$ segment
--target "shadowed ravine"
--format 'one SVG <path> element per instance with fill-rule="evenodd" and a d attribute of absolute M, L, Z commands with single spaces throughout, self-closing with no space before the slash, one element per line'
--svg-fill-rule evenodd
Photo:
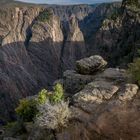
<path fill-rule="evenodd" d="M 73 69 L 75 66 L 75 61 L 81 58 L 85 57 L 85 56 L 81 51 L 81 54 L 79 50 L 84 51 L 78 47 L 83 46 L 83 42 L 72 42 L 68 43 L 68 46 L 74 46 L 73 50 L 70 49 L 72 48 L 67 47 L 63 50 L 66 53 L 62 54 L 60 54 L 64 52 L 61 52 L 63 42 L 52 42 L 50 38 L 48 40 L 37 43 L 38 42 L 31 42 L 26 50 L 26 47 L 25 49 L 24 42 L 17 42 L 5 45 L 0 48 L 1 57 L 0 62 L 1 62 L 0 73 L 0 81 L 1 99 L 0 97 L 1 102 L 0 102 L 3 107 L 2 111 L 0 114 L 4 113 L 3 112 L 7 113 L 3 110 L 9 110 L 8 104 L 12 104 L 14 107 L 14 102 L 21 98 L 33 95 L 43 88 L 51 88 L 55 80 L 61 78 L 63 71 L 69 69 Z M 13 110 L 12 107 L 11 110 Z M 5 115 L 8 116 L 10 115 Z"/>

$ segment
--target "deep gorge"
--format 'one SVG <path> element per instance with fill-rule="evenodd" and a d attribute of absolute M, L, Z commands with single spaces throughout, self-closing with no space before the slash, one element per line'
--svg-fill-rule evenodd
<path fill-rule="evenodd" d="M 0 105 L 5 107 L 0 111 L 1 117 L 6 116 L 5 120 L 10 118 L 14 118 L 14 116 L 10 114 L 18 101 L 21 98 L 36 94 L 40 89 L 45 88 L 51 89 L 54 81 L 62 77 L 65 70 L 74 69 L 76 60 L 93 55 L 98 54 L 102 56 L 109 62 L 109 66 L 118 67 L 124 67 L 138 55 L 136 50 L 140 46 L 134 47 L 139 41 L 140 29 L 139 18 L 139 14 L 130 9 L 126 9 L 121 15 L 115 15 L 116 19 L 112 19 L 112 15 L 119 9 L 121 8 L 121 3 L 115 3 L 91 5 L 56 6 L 46 5 L 28 5 L 21 3 L 12 2 L 7 4 L 4 3 L 2 7 L 0 7 L 0 75 L 0 90 L 1 92 Z M 45 20 L 40 18 L 40 14 L 47 11 L 51 12 Z M 7 106 L 11 104 L 10 108 Z"/>

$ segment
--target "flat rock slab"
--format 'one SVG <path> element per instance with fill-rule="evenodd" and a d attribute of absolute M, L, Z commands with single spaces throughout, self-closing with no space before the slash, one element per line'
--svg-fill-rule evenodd
<path fill-rule="evenodd" d="M 74 98 L 75 102 L 77 102 L 81 104 L 84 103 L 98 103 L 98 104 L 102 103 L 103 100 L 107 100 L 111 98 L 114 94 L 115 93 L 119 90 L 118 89 L 120 88 L 115 85 L 113 85 L 113 83 L 105 81 L 94 81 L 96 82 L 92 82 L 87 85 L 84 89 L 75 95 L 74 94 Z"/>

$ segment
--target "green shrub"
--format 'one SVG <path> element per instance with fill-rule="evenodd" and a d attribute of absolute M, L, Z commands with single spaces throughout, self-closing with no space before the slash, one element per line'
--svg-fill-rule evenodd
<path fill-rule="evenodd" d="M 9 129 L 15 126 L 17 122 L 8 122 L 4 127 L 5 129 Z"/>
<path fill-rule="evenodd" d="M 38 21 L 45 22 L 49 20 L 51 18 L 52 14 L 50 10 L 47 9 L 39 13 L 39 16 L 37 18 Z"/>
<path fill-rule="evenodd" d="M 136 81 L 139 85 L 140 87 L 140 58 L 139 58 L 135 60 L 134 61 L 134 62 L 128 65 L 128 74 L 129 72 L 132 76 L 132 80 L 133 79 L 135 83 Z"/>
<path fill-rule="evenodd" d="M 45 89 L 44 89 L 40 91 L 38 97 L 38 103 L 40 104 L 44 104 L 45 103 L 47 99 L 47 95 L 48 91 Z"/>
<path fill-rule="evenodd" d="M 21 119 L 26 122 L 28 122 L 33 121 L 33 120 L 35 117 L 38 111 L 36 105 L 37 105 L 37 101 L 34 99 L 22 99 L 21 101 L 20 99 L 20 104 L 19 105 L 15 110 L 17 114 L 20 118 Z"/>
<path fill-rule="evenodd" d="M 64 93 L 63 86 L 61 84 L 57 84 L 54 86 L 54 90 L 53 92 L 49 92 L 45 89 L 41 90 L 38 95 L 36 99 L 24 99 L 20 100 L 19 106 L 15 109 L 16 112 L 20 119 L 24 121 L 24 122 L 28 122 L 33 121 L 36 116 L 38 113 L 38 111 L 37 106 L 40 105 L 45 104 L 47 100 L 51 102 L 53 104 L 57 103 L 63 100 L 64 98 Z"/>
<path fill-rule="evenodd" d="M 69 102 L 65 102 L 64 99 L 64 93 L 63 86 L 59 83 L 57 83 L 54 87 L 52 92 L 48 92 L 44 90 L 45 94 L 47 94 L 47 100 L 42 104 L 38 104 L 38 106 L 37 107 L 39 112 L 37 116 L 35 121 L 36 125 L 44 129 L 60 130 L 61 129 L 64 127 L 67 127 L 68 122 L 71 116 L 71 112 L 69 108 Z"/>
<path fill-rule="evenodd" d="M 53 103 L 57 103 L 63 100 L 64 98 L 64 93 L 63 86 L 59 83 L 57 83 L 54 87 L 54 91 L 52 95 L 50 97 L 50 101 Z"/>

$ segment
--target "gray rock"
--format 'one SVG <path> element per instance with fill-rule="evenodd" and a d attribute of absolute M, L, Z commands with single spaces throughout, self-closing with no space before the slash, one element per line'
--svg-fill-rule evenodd
<path fill-rule="evenodd" d="M 105 81 L 96 81 L 89 83 L 83 90 L 76 94 L 75 94 L 73 98 L 75 102 L 79 102 L 81 104 L 84 102 L 88 103 L 86 104 L 91 103 L 96 103 L 100 104 L 101 103 L 105 100 L 109 100 L 118 90 L 119 88 L 115 85 L 113 85 L 113 83 Z"/>
<path fill-rule="evenodd" d="M 77 72 L 70 70 L 68 70 L 64 72 L 63 77 L 63 81 L 64 87 L 66 91 L 67 92 L 73 94 L 79 91 L 84 88 L 85 85 L 90 82 L 94 79 L 94 76 L 88 75 L 83 75 L 77 73 Z"/>
<path fill-rule="evenodd" d="M 94 73 L 103 69 L 104 69 L 107 64 L 107 62 L 100 56 L 96 55 L 94 56 L 90 56 L 92 57 L 82 59 L 76 62 L 76 68 L 78 69 L 76 69 L 78 73 L 85 74 L 94 74 Z"/>
<path fill-rule="evenodd" d="M 119 100 L 124 101 L 130 100 L 137 94 L 138 90 L 139 89 L 137 85 L 133 84 L 127 84 L 117 93 L 118 95 Z"/>
<path fill-rule="evenodd" d="M 115 81 L 118 82 L 125 82 L 127 80 L 128 76 L 126 73 L 127 72 L 123 69 L 113 68 L 109 68 L 105 69 L 105 71 L 102 71 L 104 72 L 98 74 L 97 77 L 98 78 L 109 80 Z"/>

